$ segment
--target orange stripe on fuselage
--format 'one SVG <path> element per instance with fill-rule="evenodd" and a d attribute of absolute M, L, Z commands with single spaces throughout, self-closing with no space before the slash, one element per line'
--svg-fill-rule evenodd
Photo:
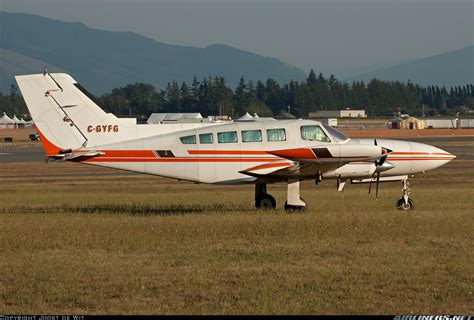
<path fill-rule="evenodd" d="M 453 156 L 452 154 L 448 153 L 440 153 L 422 152 L 390 152 L 390 155 L 438 155 Z"/>
<path fill-rule="evenodd" d="M 154 152 L 151 150 L 100 150 L 98 151 L 103 152 L 106 154 L 102 156 L 105 157 L 149 157 L 154 158 L 155 156 Z"/>
<path fill-rule="evenodd" d="M 424 157 L 412 158 L 414 157 L 409 158 L 397 157 L 392 158 L 388 157 L 387 160 L 388 161 L 415 161 L 424 160 L 422 161 L 431 160 L 452 160 L 455 158 L 453 157 Z"/>
<path fill-rule="evenodd" d="M 290 157 L 294 157 L 302 159 L 317 159 L 314 154 L 309 148 L 299 148 L 297 149 L 290 149 L 274 151 L 242 150 L 188 150 L 188 154 L 197 155 L 268 155 L 268 157 L 191 157 L 158 157 L 153 150 L 97 150 L 106 154 L 82 161 L 87 162 L 270 162 L 282 160 L 281 156 Z M 447 160 L 451 160 L 455 158 L 452 154 L 446 153 L 412 152 L 392 152 L 387 159 L 391 161 Z M 47 154 L 57 154 L 61 149 L 57 147 L 46 139 L 38 129 Z M 451 157 L 392 157 L 392 155 L 446 155 Z M 270 153 L 275 155 L 271 157 Z M 271 165 L 277 166 L 276 163 Z"/>
<path fill-rule="evenodd" d="M 187 150 L 188 154 L 193 155 L 263 155 L 268 154 L 266 151 L 250 150 Z"/>
<path fill-rule="evenodd" d="M 192 158 L 166 157 L 162 158 L 156 157 L 155 158 L 149 157 L 113 157 L 100 156 L 85 160 L 82 162 L 173 162 L 177 163 L 182 162 L 270 162 L 282 160 L 279 158 L 201 158 Z"/>

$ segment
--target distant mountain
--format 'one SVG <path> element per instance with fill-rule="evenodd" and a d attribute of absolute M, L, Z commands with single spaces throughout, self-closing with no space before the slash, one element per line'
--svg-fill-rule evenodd
<path fill-rule="evenodd" d="M 222 76 L 234 87 L 243 75 L 247 81 L 265 80 L 270 77 L 281 83 L 293 80 L 303 80 L 306 76 L 304 72 L 275 58 L 265 57 L 225 45 L 217 44 L 202 48 L 166 44 L 131 32 L 114 32 L 92 29 L 81 23 L 68 23 L 28 14 L 0 12 L 0 50 L 0 90 L 7 93 L 14 80 L 12 76 L 23 73 L 40 73 L 46 67 L 50 71 L 64 71 L 69 73 L 93 93 L 101 94 L 112 89 L 129 83 L 140 82 L 150 83 L 159 88 L 164 88 L 167 82 L 175 80 L 190 82 L 195 75 L 198 80 L 208 76 Z"/>
<path fill-rule="evenodd" d="M 45 69 L 58 71 L 62 71 L 62 69 L 56 66 L 52 65 L 40 60 L 25 56 L 21 54 L 11 51 L 3 49 L 0 49 L 0 92 L 8 93 L 10 89 L 10 85 L 15 83 L 12 75 L 27 74 L 33 72 L 37 72 Z"/>
<path fill-rule="evenodd" d="M 396 80 L 406 82 L 410 79 L 410 82 L 422 85 L 434 85 L 451 87 L 455 85 L 474 84 L 474 46 L 469 46 L 462 49 L 457 50 L 397 65 L 362 74 L 345 79 L 349 82 L 360 80 L 367 82 L 374 78 L 385 80 Z"/>

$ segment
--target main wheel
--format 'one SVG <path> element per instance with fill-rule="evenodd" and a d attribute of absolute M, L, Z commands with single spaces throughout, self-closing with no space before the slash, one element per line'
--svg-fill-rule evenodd
<path fill-rule="evenodd" d="M 412 199 L 408 198 L 408 200 L 406 204 L 405 201 L 403 197 L 402 197 L 398 199 L 396 205 L 397 209 L 406 211 L 413 210 L 414 208 L 414 203 Z"/>
<path fill-rule="evenodd" d="M 284 209 L 288 212 L 304 212 L 306 210 L 307 206 L 302 206 L 288 205 L 287 201 L 286 200 L 284 207 Z M 304 202 L 305 204 L 307 203 L 303 200 L 305 199 L 300 198 L 300 200 Z"/>
<path fill-rule="evenodd" d="M 263 209 L 274 209 L 276 206 L 276 200 L 271 195 L 267 194 L 260 194 L 262 195 L 258 196 L 255 202 L 255 204 L 256 208 Z"/>

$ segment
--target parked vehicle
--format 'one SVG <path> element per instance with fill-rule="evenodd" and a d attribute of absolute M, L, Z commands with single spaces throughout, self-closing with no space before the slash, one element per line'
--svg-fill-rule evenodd
<path fill-rule="evenodd" d="M 30 140 L 33 141 L 40 141 L 40 137 L 38 133 L 36 132 L 34 133 L 29 135 Z"/>

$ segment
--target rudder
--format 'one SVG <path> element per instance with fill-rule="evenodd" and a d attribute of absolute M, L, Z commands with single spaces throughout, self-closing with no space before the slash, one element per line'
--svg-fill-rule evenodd
<path fill-rule="evenodd" d="M 94 101 L 93 97 L 69 75 L 61 73 L 57 74 L 51 74 L 44 72 L 43 74 L 25 75 L 15 77 L 27 106 L 39 132 L 49 144 L 48 148 L 44 145 L 46 151 L 48 155 L 55 150 L 54 146 L 58 149 L 87 149 L 124 140 L 123 132 L 136 124 L 124 119 L 119 119 L 112 114 L 104 112 Z"/>

